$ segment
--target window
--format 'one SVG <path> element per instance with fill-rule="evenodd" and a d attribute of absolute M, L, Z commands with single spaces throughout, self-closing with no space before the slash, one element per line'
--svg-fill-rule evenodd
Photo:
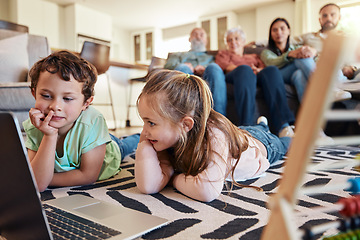
<path fill-rule="evenodd" d="M 221 17 L 217 19 L 218 42 L 218 49 L 226 49 L 226 46 L 224 40 L 224 36 L 227 30 L 228 30 L 227 23 L 227 17 Z"/>
<path fill-rule="evenodd" d="M 207 21 L 202 21 L 201 23 L 201 27 L 204 29 L 207 34 L 207 41 L 206 50 L 210 50 L 210 38 L 211 34 L 210 29 L 210 20 L 205 20 Z"/>
<path fill-rule="evenodd" d="M 356 4 L 348 5 L 341 6 L 341 19 L 338 26 L 340 30 L 341 30 L 347 33 L 355 33 L 359 32 L 360 14 L 359 16 L 360 8 L 360 3 Z"/>
<path fill-rule="evenodd" d="M 134 49 L 135 61 L 137 62 L 141 60 L 140 51 L 140 35 L 135 35 L 134 38 Z"/>
<path fill-rule="evenodd" d="M 151 59 L 153 55 L 153 46 L 152 48 L 153 43 L 152 36 L 152 32 L 148 32 L 150 33 L 146 33 L 146 60 L 151 60 Z"/>
<path fill-rule="evenodd" d="M 164 40 L 163 44 L 164 52 L 178 52 L 189 51 L 190 47 L 189 39 L 189 35 L 185 35 L 187 36 L 177 37 L 170 39 Z"/>

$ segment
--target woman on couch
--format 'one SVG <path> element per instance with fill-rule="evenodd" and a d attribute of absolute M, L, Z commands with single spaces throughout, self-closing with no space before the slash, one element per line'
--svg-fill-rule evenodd
<path fill-rule="evenodd" d="M 315 69 L 316 65 L 314 59 L 317 53 L 316 49 L 309 46 L 295 46 L 290 43 L 290 26 L 287 20 L 283 18 L 276 18 L 270 25 L 268 44 L 268 48 L 261 52 L 261 59 L 265 64 L 267 66 L 275 66 L 279 68 L 285 83 L 294 86 L 298 97 L 300 103 L 307 85 L 307 82 L 311 74 Z"/>
<path fill-rule="evenodd" d="M 223 70 L 225 74 L 225 81 L 234 85 L 233 87 L 237 113 L 240 120 L 239 125 L 254 125 L 255 121 L 254 110 L 255 112 L 256 90 L 257 86 L 262 88 L 263 94 L 270 111 L 270 125 L 274 132 L 281 137 L 288 136 L 292 137 L 294 133 L 290 124 L 294 123 L 295 119 L 294 115 L 287 104 L 286 94 L 282 77 L 278 68 L 274 66 L 270 66 L 266 67 L 259 57 L 255 54 L 248 54 L 244 55 L 244 47 L 246 39 L 245 34 L 241 28 L 234 28 L 227 31 L 225 35 L 225 41 L 227 46 L 227 50 L 220 50 L 216 56 L 215 61 Z"/>

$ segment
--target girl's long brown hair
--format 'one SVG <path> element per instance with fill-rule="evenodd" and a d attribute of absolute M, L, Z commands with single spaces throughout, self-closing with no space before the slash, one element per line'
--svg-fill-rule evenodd
<path fill-rule="evenodd" d="M 213 102 L 211 93 L 205 81 L 198 77 L 193 75 L 185 74 L 181 72 L 161 69 L 152 71 L 147 77 L 147 82 L 140 95 L 138 101 L 142 96 L 146 95 L 150 105 L 158 114 L 176 125 L 180 120 L 186 116 L 191 116 L 194 120 L 194 127 L 187 133 L 181 131 L 181 137 L 173 152 L 174 158 L 171 162 L 175 170 L 179 171 L 187 175 L 195 176 L 204 170 L 210 163 L 210 155 L 213 151 L 211 144 L 211 129 L 214 127 L 220 129 L 225 135 L 229 145 L 229 151 L 232 157 L 237 160 L 236 164 L 229 168 L 232 175 L 235 167 L 239 160 L 241 153 L 246 150 L 248 146 L 248 142 L 244 135 L 248 134 L 234 125 L 225 117 L 212 109 Z M 227 159 L 222 160 L 227 161 Z"/>

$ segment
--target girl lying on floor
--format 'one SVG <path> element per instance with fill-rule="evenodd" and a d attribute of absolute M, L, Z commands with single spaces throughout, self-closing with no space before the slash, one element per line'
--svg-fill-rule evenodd
<path fill-rule="evenodd" d="M 259 118 L 260 122 L 257 126 L 236 127 L 225 117 L 212 109 L 212 98 L 211 93 L 205 81 L 196 76 L 168 70 L 155 70 L 148 77 L 147 82 L 138 99 L 138 110 L 144 124 L 135 158 L 135 177 L 137 186 L 142 193 L 151 194 L 161 191 L 166 185 L 171 184 L 180 192 L 194 199 L 206 202 L 214 201 L 221 193 L 225 179 L 230 179 L 235 182 L 240 179 L 246 179 L 259 176 L 265 172 L 273 162 L 282 159 L 288 149 L 291 139 L 287 136 L 280 138 L 269 132 L 265 117 Z"/>

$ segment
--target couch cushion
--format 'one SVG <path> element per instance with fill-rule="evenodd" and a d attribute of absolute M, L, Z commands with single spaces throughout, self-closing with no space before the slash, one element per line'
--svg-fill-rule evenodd
<path fill-rule="evenodd" d="M 0 111 L 29 111 L 30 109 L 31 108 L 35 106 L 35 100 L 32 94 L 31 95 L 30 84 L 29 82 L 23 82 L 21 83 L 1 83 L 0 86 Z"/>
<path fill-rule="evenodd" d="M 27 74 L 29 67 L 29 60 L 27 48 L 28 40 L 28 34 L 21 34 L 16 36 L 0 40 L 0 82 L 23 82 L 27 80 Z"/>
<path fill-rule="evenodd" d="M 29 37 L 28 42 L 29 65 L 30 69 L 34 64 L 36 62 L 47 56 L 51 53 L 51 50 L 48 44 L 48 41 L 46 37 L 29 34 L 28 37 Z"/>

